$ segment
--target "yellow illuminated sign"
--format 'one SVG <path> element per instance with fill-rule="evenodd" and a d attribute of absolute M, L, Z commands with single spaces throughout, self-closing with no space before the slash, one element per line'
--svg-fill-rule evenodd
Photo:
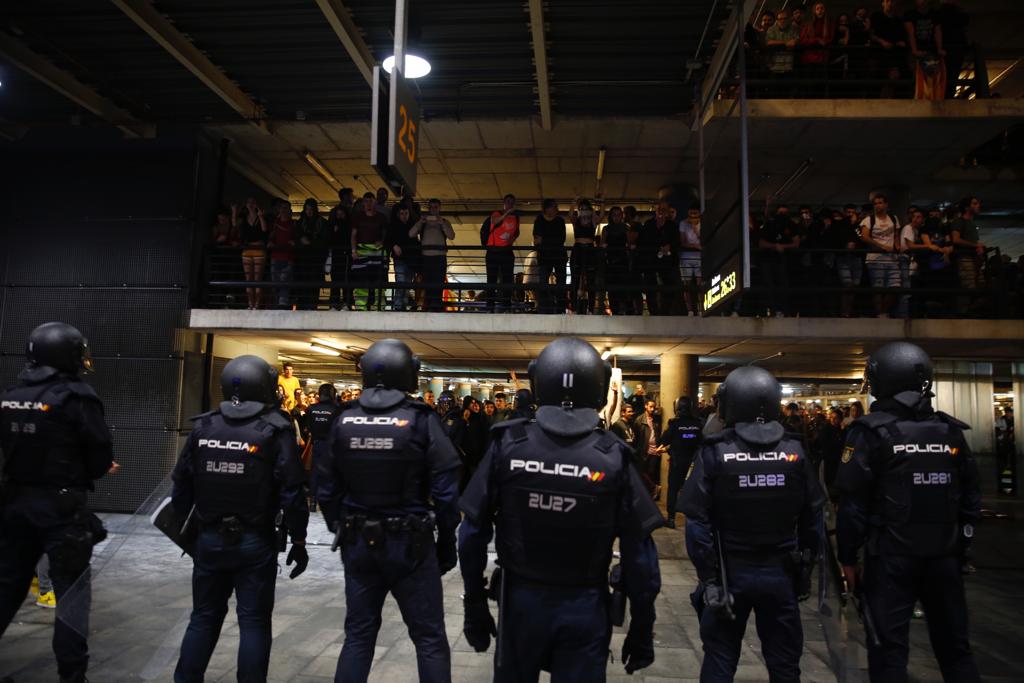
<path fill-rule="evenodd" d="M 735 270 L 725 275 L 718 274 L 713 277 L 707 290 L 704 296 L 704 311 L 708 310 L 736 291 L 738 277 Z"/>

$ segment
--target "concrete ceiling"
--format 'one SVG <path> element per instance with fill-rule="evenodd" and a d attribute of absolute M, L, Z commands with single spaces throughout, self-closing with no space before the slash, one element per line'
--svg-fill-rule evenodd
<path fill-rule="evenodd" d="M 527 364 L 554 337 L 570 334 L 586 339 L 599 350 L 609 349 L 627 373 L 637 376 L 658 376 L 658 358 L 664 354 L 691 354 L 699 356 L 702 375 L 721 378 L 734 367 L 755 361 L 782 377 L 851 380 L 861 377 L 866 355 L 883 343 L 896 339 L 912 339 L 938 358 L 1010 360 L 1020 357 L 1024 321 L 975 321 L 969 327 L 946 321 L 800 319 L 690 318 L 445 314 L 195 310 L 191 312 L 191 330 L 208 331 L 240 343 L 267 347 L 323 372 L 353 372 L 353 362 L 319 354 L 309 346 L 315 337 L 350 355 L 366 349 L 375 341 L 388 336 L 401 339 L 442 376 L 481 376 L 502 378 L 514 370 L 524 376 Z"/>
<path fill-rule="evenodd" d="M 750 176 L 755 202 L 774 192 L 806 161 L 810 170 L 789 187 L 782 200 L 819 205 L 866 201 L 869 191 L 886 185 L 906 188 L 911 201 L 927 204 L 953 201 L 969 191 L 984 197 L 989 205 L 1021 207 L 1020 190 L 1024 170 L 961 167 L 958 160 L 1011 125 L 1024 121 L 1024 100 L 947 101 L 941 102 L 842 100 L 753 100 L 750 104 Z M 491 210 L 507 191 L 516 195 L 526 213 L 539 209 L 539 199 L 550 196 L 564 201 L 601 192 L 609 202 L 649 207 L 663 185 L 698 183 L 697 142 L 686 119 L 652 118 L 560 120 L 552 131 L 546 131 L 534 120 L 424 121 L 418 165 L 418 197 L 440 197 L 448 211 Z M 375 190 L 381 183 L 367 161 L 368 123 L 279 123 L 272 137 L 244 124 L 214 126 L 211 130 L 257 153 L 273 170 L 297 180 L 327 207 L 334 203 L 338 186 L 351 186 L 359 192 Z M 727 116 L 731 101 L 717 101 L 707 118 L 704 134 L 707 147 L 706 190 L 711 210 L 727 208 L 735 198 L 739 131 L 738 118 Z M 318 176 L 302 157 L 302 150 L 311 150 L 338 180 L 335 185 Z M 599 148 L 607 149 L 603 180 L 596 181 Z M 296 193 L 291 200 L 298 204 L 305 198 Z"/>
<path fill-rule="evenodd" d="M 510 191 L 528 205 L 546 196 L 566 200 L 579 196 L 593 196 L 600 188 L 606 197 L 633 203 L 651 203 L 662 184 L 678 181 L 694 181 L 697 165 L 683 155 L 691 136 L 687 120 L 676 118 L 653 118 L 560 120 L 552 131 L 545 131 L 536 120 L 423 121 L 418 163 L 417 197 L 439 197 L 450 208 L 490 208 Z M 341 185 L 353 187 L 359 192 L 375 190 L 382 183 L 368 162 L 370 127 L 368 123 L 295 123 L 276 124 L 274 136 L 267 136 L 244 124 L 213 126 L 210 131 L 232 139 L 257 154 L 279 173 L 290 175 L 312 191 L 317 199 L 328 205 L 337 200 L 336 188 L 314 172 L 298 150 L 310 150 L 330 171 Z M 600 147 L 607 149 L 603 181 L 595 179 Z M 301 203 L 303 198 L 297 194 L 292 200 Z"/>
<path fill-rule="evenodd" d="M 958 100 L 938 102 L 879 100 L 750 100 L 750 188 L 760 187 L 753 197 L 756 204 L 775 191 L 806 161 L 811 167 L 790 186 L 782 198 L 786 202 L 836 206 L 848 202 L 865 203 L 871 190 L 886 186 L 904 188 L 910 201 L 926 205 L 955 201 L 967 193 L 978 194 L 989 204 L 1020 205 L 1020 190 L 1024 168 L 980 169 L 960 166 L 963 157 L 1010 126 L 1024 121 L 1024 100 Z M 736 196 L 736 162 L 739 146 L 739 122 L 735 113 L 728 117 L 731 101 L 717 101 L 706 119 L 705 138 L 711 145 L 708 173 L 708 193 L 712 198 L 725 196 L 731 202 Z"/>

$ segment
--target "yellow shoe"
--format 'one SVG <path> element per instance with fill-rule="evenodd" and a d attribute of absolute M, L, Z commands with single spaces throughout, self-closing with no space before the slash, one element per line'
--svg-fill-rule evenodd
<path fill-rule="evenodd" d="M 57 603 L 54 592 L 50 591 L 40 595 L 36 602 L 36 605 L 48 609 L 56 609 Z"/>
<path fill-rule="evenodd" d="M 38 577 L 33 577 L 31 584 L 30 590 L 30 594 L 36 596 L 39 594 L 39 581 Z"/>

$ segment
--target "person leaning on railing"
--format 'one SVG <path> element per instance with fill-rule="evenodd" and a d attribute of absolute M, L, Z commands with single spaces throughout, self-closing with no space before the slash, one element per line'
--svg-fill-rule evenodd
<path fill-rule="evenodd" d="M 265 266 L 268 226 L 263 210 L 256 202 L 254 198 L 250 197 L 246 199 L 244 212 L 240 212 L 236 206 L 232 205 L 232 222 L 239 226 L 241 243 L 243 247 L 241 257 L 245 281 L 259 282 L 263 279 Z M 252 310 L 261 307 L 263 296 L 262 289 L 257 287 L 246 287 L 248 309 Z"/>
<path fill-rule="evenodd" d="M 329 236 L 327 222 L 319 213 L 317 201 L 313 198 L 306 198 L 302 212 L 296 224 L 296 243 L 295 280 L 301 284 L 297 288 L 296 302 L 299 309 L 316 309 L 319 298 L 320 287 L 317 283 L 324 279 L 324 266 Z"/>
<path fill-rule="evenodd" d="M 385 241 L 385 248 L 391 255 L 393 260 L 396 284 L 412 285 L 420 268 L 420 243 L 409 233 L 415 224 L 412 209 L 412 199 L 406 198 L 395 207 Z M 414 292 L 411 288 L 396 288 L 392 292 L 391 310 L 402 311 L 409 307 L 415 307 Z"/>
<path fill-rule="evenodd" d="M 428 311 L 439 313 L 442 309 L 442 291 L 447 269 L 447 241 L 455 238 L 455 232 L 450 222 L 440 215 L 440 199 L 430 199 L 428 203 L 428 213 L 413 225 L 409 232 L 410 236 L 419 238 L 422 257 L 422 269 L 425 292 L 424 308 Z"/>

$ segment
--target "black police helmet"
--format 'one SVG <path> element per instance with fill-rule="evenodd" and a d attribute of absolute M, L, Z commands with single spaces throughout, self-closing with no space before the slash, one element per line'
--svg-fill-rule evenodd
<path fill-rule="evenodd" d="M 763 423 L 774 422 L 779 419 L 782 394 L 781 385 L 769 371 L 755 366 L 744 366 L 731 371 L 718 389 L 719 407 L 719 415 L 726 425 L 731 426 L 741 423 Z"/>
<path fill-rule="evenodd" d="M 364 389 L 380 388 L 397 390 L 407 393 L 416 391 L 420 366 L 420 361 L 406 344 L 396 339 L 383 339 L 373 344 L 360 359 Z"/>
<path fill-rule="evenodd" d="M 914 392 L 918 394 L 927 394 L 931 389 L 933 374 L 931 359 L 926 352 L 915 344 L 900 341 L 886 344 L 870 355 L 865 370 L 865 379 L 870 386 L 871 393 L 877 398 L 887 398 L 903 392 Z"/>
<path fill-rule="evenodd" d="M 681 396 L 676 400 L 674 408 L 676 416 L 692 416 L 693 404 L 692 399 L 688 396 Z"/>
<path fill-rule="evenodd" d="M 437 399 L 437 404 L 442 412 L 446 413 L 454 407 L 455 403 L 455 398 L 451 391 L 446 390 L 441 392 Z"/>
<path fill-rule="evenodd" d="M 26 347 L 26 353 L 29 369 L 49 367 L 66 374 L 76 375 L 81 371 L 92 371 L 92 362 L 87 340 L 77 328 L 63 322 L 49 322 L 36 327 L 29 335 Z"/>
<path fill-rule="evenodd" d="M 320 401 L 334 401 L 337 393 L 333 384 L 325 383 L 318 388 L 318 397 Z"/>
<path fill-rule="evenodd" d="M 221 375 L 221 387 L 224 400 L 221 404 L 221 412 L 228 417 L 242 418 L 254 416 L 269 406 L 278 405 L 278 371 L 262 358 L 252 355 L 244 355 L 235 358 L 228 362 Z"/>
<path fill-rule="evenodd" d="M 514 408 L 518 410 L 526 410 L 532 407 L 534 402 L 532 393 L 529 389 L 521 388 L 516 391 L 514 399 Z"/>
<path fill-rule="evenodd" d="M 611 377 L 611 367 L 589 343 L 574 337 L 562 337 L 548 344 L 536 359 L 530 362 L 528 369 L 533 394 L 538 406 L 560 406 L 568 408 L 586 408 L 599 409 L 605 405 Z"/>

